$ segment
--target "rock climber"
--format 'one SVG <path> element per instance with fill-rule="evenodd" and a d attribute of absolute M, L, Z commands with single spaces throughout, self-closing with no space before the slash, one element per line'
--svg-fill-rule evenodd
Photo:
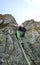
<path fill-rule="evenodd" d="M 16 28 L 17 29 L 16 34 L 16 38 L 18 39 L 19 43 L 21 43 L 23 48 L 24 48 L 23 37 L 25 36 L 26 28 L 23 26 L 14 25 Z"/>
<path fill-rule="evenodd" d="M 22 32 L 22 37 L 24 37 L 26 30 L 26 29 L 23 25 L 19 26 L 20 25 L 13 24 L 13 25 L 18 31 Z"/>

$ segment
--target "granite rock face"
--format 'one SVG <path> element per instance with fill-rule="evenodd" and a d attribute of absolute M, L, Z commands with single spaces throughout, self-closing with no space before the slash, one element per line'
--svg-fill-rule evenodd
<path fill-rule="evenodd" d="M 28 65 L 24 57 L 21 49 L 19 45 L 19 43 L 17 39 L 15 34 L 16 30 L 15 27 L 11 26 L 8 26 L 11 24 L 17 24 L 18 25 L 16 22 L 15 18 L 11 15 L 10 14 L 6 14 L 4 15 L 0 14 L 0 64 L 5 65 Z M 40 22 L 37 22 L 32 19 L 33 20 L 28 20 L 23 23 L 23 24 L 26 29 L 26 31 L 25 35 L 23 39 L 24 47 L 25 52 L 28 58 L 31 65 L 40 65 Z M 5 24 L 8 23 L 10 24 L 7 26 L 4 26 L 3 28 L 3 24 Z"/>
<path fill-rule="evenodd" d="M 7 23 L 11 24 L 15 24 L 13 23 L 17 24 L 15 19 L 12 15 L 8 14 L 2 15 L 0 13 L 0 63 L 3 65 L 26 65 L 26 62 L 24 58 L 21 50 L 19 46 L 18 40 L 17 40 L 15 35 L 15 31 L 14 27 L 9 26 L 9 25 L 5 27 L 2 27 L 2 25 Z"/>
<path fill-rule="evenodd" d="M 26 28 L 26 32 L 24 40 L 25 41 L 24 44 L 25 42 L 24 46 L 29 57 L 30 57 L 31 63 L 33 65 L 40 65 L 40 22 L 37 22 L 32 19 L 30 20 L 28 20 L 23 23 L 24 27 Z"/>

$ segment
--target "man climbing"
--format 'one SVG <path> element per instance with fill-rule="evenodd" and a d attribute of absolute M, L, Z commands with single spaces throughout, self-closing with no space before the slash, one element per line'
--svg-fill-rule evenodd
<path fill-rule="evenodd" d="M 26 30 L 26 28 L 21 26 L 20 25 L 18 30 L 21 32 L 22 32 L 22 37 L 24 37 Z"/>
<path fill-rule="evenodd" d="M 13 26 L 17 29 L 16 30 L 21 32 L 22 33 L 22 37 L 24 37 L 26 30 L 27 29 L 23 26 L 21 26 L 14 24 L 11 25 Z"/>
<path fill-rule="evenodd" d="M 14 25 L 16 24 L 11 24 L 11 27 L 12 25 L 15 29 L 16 27 L 16 34 L 15 32 L 17 40 L 20 42 L 18 43 L 21 43 L 24 48 L 23 39 L 24 35 L 25 37 L 26 28 L 22 26 Z"/>
<path fill-rule="evenodd" d="M 24 47 L 23 38 L 25 36 L 26 28 L 22 26 L 20 26 L 13 24 L 13 25 L 16 29 L 16 34 L 15 32 L 16 36 L 16 37 L 20 44 L 21 42 L 22 46 L 23 47 Z"/>

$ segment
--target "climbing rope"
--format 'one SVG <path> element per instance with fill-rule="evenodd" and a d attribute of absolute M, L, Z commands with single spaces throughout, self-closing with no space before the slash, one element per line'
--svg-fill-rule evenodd
<path fill-rule="evenodd" d="M 19 42 L 19 45 L 21 49 L 26 61 L 28 65 L 31 65 L 31 62 L 30 62 L 28 57 L 26 53 L 25 52 L 24 48 L 23 47 L 23 43 L 21 35 L 22 35 L 20 31 L 16 31 L 16 36 Z M 34 60 L 32 60 L 34 65 L 37 65 Z"/>
<path fill-rule="evenodd" d="M 20 47 L 22 51 L 26 61 L 28 65 L 31 65 L 30 61 L 29 61 L 24 49 L 23 48 L 21 43 L 20 42 Z"/>
<path fill-rule="evenodd" d="M 19 42 L 19 45 L 22 51 L 26 61 L 28 65 L 32 65 L 31 64 L 28 58 L 22 45 L 23 43 L 21 35 L 21 33 L 22 32 L 18 31 L 16 32 L 16 36 Z"/>

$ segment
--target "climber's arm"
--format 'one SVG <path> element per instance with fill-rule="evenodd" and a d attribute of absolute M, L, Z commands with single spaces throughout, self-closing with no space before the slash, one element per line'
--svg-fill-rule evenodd
<path fill-rule="evenodd" d="M 16 28 L 16 30 L 20 31 L 21 33 L 22 31 L 22 37 L 24 37 L 26 30 L 26 28 L 21 26 L 19 26 L 15 24 L 9 24 L 12 26 Z"/>
<path fill-rule="evenodd" d="M 17 29 L 19 29 L 19 26 L 16 24 L 10 24 L 10 26 L 15 27 Z"/>

